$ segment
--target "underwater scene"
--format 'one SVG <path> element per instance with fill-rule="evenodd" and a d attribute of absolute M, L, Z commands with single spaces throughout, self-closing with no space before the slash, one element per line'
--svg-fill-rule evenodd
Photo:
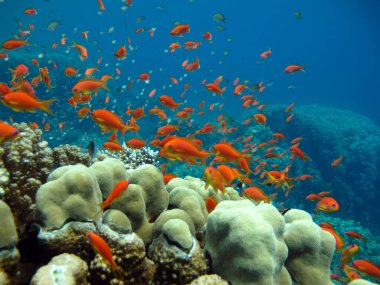
<path fill-rule="evenodd" d="M 66 0 L 0 0 L 0 173 L 0 284 L 67 285 L 179 284 L 286 285 L 380 284 L 380 103 L 378 85 L 380 72 L 379 1 L 339 0 L 330 1 L 280 0 L 255 1 L 189 0 Z"/>

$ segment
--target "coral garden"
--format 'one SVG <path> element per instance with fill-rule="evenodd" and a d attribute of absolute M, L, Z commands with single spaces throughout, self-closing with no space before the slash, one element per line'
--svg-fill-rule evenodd
<path fill-rule="evenodd" d="M 16 125 L 22 134 L 16 140 L 3 143 L 1 148 L 0 253 L 0 284 L 119 284 L 228 284 L 287 285 L 296 284 L 309 285 L 334 284 L 330 279 L 330 268 L 335 250 L 335 241 L 332 235 L 320 228 L 313 220 L 310 214 L 302 210 L 291 209 L 282 213 L 271 204 L 263 203 L 255 205 L 252 201 L 242 198 L 234 188 L 227 187 L 224 195 L 220 192 L 215 196 L 218 204 L 214 211 L 208 212 L 205 201 L 213 192 L 212 187 L 207 188 L 204 181 L 193 177 L 175 178 L 165 185 L 161 170 L 155 165 L 155 153 L 147 150 L 136 155 L 122 155 L 117 158 L 101 154 L 101 158 L 93 161 L 76 147 L 66 145 L 51 149 L 41 137 L 41 131 L 31 129 L 25 124 Z M 94 252 L 86 236 L 90 232 L 96 233 L 104 239 L 111 248 L 117 271 L 99 254 Z M 98 205 L 108 196 L 120 180 L 127 180 L 129 184 L 127 190 L 103 212 Z M 363 280 L 355 280 L 348 284 L 355 285 L 376 284 Z"/>

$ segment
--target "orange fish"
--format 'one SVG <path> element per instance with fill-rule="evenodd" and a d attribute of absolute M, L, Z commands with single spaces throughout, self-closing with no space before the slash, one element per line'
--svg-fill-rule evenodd
<path fill-rule="evenodd" d="M 294 102 L 288 106 L 285 110 L 285 113 L 289 113 L 292 109 L 294 107 L 295 103 Z"/>
<path fill-rule="evenodd" d="M 50 106 L 53 102 L 59 99 L 51 99 L 43 101 L 39 101 L 28 94 L 22 91 L 18 91 L 16 92 L 11 92 L 0 97 L 1 102 L 6 106 L 17 112 L 24 111 L 35 113 L 36 109 L 40 109 L 48 114 L 55 115 L 51 110 Z"/>
<path fill-rule="evenodd" d="M 99 9 L 102 11 L 105 11 L 105 7 L 102 1 L 103 0 L 97 0 Z"/>
<path fill-rule="evenodd" d="M 265 195 L 264 191 L 261 189 L 257 187 L 248 187 L 243 190 L 243 195 L 248 198 L 254 200 L 255 202 L 259 202 L 263 201 L 266 203 L 270 203 L 270 201 L 277 197 L 277 193 L 272 194 L 274 195 L 269 196 Z"/>
<path fill-rule="evenodd" d="M 181 103 L 176 103 L 170 96 L 166 95 L 163 95 L 159 97 L 159 100 L 161 104 L 171 109 L 177 109 L 180 104 L 183 104 Z"/>
<path fill-rule="evenodd" d="M 24 10 L 24 14 L 29 15 L 35 15 L 37 14 L 37 10 L 34 8 L 28 8 Z"/>
<path fill-rule="evenodd" d="M 225 189 L 225 187 L 223 182 L 223 178 L 222 174 L 218 171 L 218 169 L 211 167 L 207 167 L 204 171 L 204 178 L 206 181 L 205 189 L 206 189 L 210 186 L 212 187 L 216 195 L 218 192 L 219 189 L 224 195 Z"/>
<path fill-rule="evenodd" d="M 290 122 L 293 118 L 295 114 L 294 112 L 293 114 L 289 115 L 285 120 L 286 123 Z"/>
<path fill-rule="evenodd" d="M 4 122 L 0 121 L 0 142 L 13 139 L 17 136 L 19 135 L 19 131 L 15 128 Z"/>
<path fill-rule="evenodd" d="M 128 148 L 136 149 L 140 149 L 144 147 L 145 147 L 146 143 L 146 142 L 140 139 L 136 138 L 133 138 L 131 139 L 126 142 L 125 141 L 126 146 L 130 147 Z"/>
<path fill-rule="evenodd" d="M 183 36 L 183 34 L 191 32 L 190 31 L 190 26 L 187 24 L 179 24 L 172 29 L 169 34 L 173 36 Z"/>
<path fill-rule="evenodd" d="M 169 46 L 170 52 L 173 53 L 174 53 L 175 49 L 180 48 L 181 48 L 181 45 L 177 42 L 173 42 L 175 43 L 171 43 Z"/>
<path fill-rule="evenodd" d="M 90 109 L 85 107 L 81 108 L 79 111 L 78 109 L 77 116 L 83 118 L 90 112 Z"/>
<path fill-rule="evenodd" d="M 51 87 L 51 80 L 49 75 L 49 71 L 47 67 L 43 67 L 45 68 L 39 68 L 40 76 L 47 88 L 50 89 Z"/>
<path fill-rule="evenodd" d="M 127 55 L 127 53 L 125 45 L 124 45 L 120 47 L 119 48 L 114 54 L 115 57 L 119 59 L 125 59 Z"/>
<path fill-rule="evenodd" d="M 262 58 L 266 58 L 270 56 L 271 56 L 271 49 L 268 49 L 268 50 L 261 53 L 260 56 Z"/>
<path fill-rule="evenodd" d="M 12 50 L 17 49 L 26 45 L 29 45 L 28 41 L 26 40 L 11 39 L 4 42 L 3 43 L 1 47 L 6 50 Z"/>
<path fill-rule="evenodd" d="M 141 74 L 137 77 L 141 80 L 146 81 L 144 82 L 149 82 L 150 78 L 149 73 L 143 73 Z"/>
<path fill-rule="evenodd" d="M 29 70 L 27 66 L 23 64 L 20 64 L 16 66 L 15 69 L 13 69 L 9 68 L 12 74 L 12 81 L 13 81 L 17 78 L 21 78 L 27 75 Z"/>
<path fill-rule="evenodd" d="M 66 76 L 70 77 L 76 75 L 78 73 L 79 69 L 75 70 L 73 67 L 69 66 L 65 69 L 65 71 L 64 72 Z"/>
<path fill-rule="evenodd" d="M 217 202 L 213 196 L 209 196 L 211 197 L 207 197 L 205 201 L 206 208 L 209 214 L 210 213 L 216 208 L 216 207 L 218 203 Z"/>
<path fill-rule="evenodd" d="M 247 86 L 246 84 L 240 84 L 236 86 L 233 92 L 233 94 L 237 96 L 241 94 Z"/>
<path fill-rule="evenodd" d="M 322 226 L 322 230 L 329 232 L 334 237 L 335 241 L 335 245 L 337 250 L 341 251 L 345 244 L 344 240 L 333 228 L 323 227 Z"/>
<path fill-rule="evenodd" d="M 359 246 L 355 244 L 352 244 L 344 249 L 343 251 L 340 259 L 341 265 L 344 265 L 351 261 L 352 257 L 356 255 L 359 250 Z"/>
<path fill-rule="evenodd" d="M 109 195 L 106 200 L 100 203 L 99 206 L 102 209 L 100 210 L 104 210 L 107 207 L 116 199 L 128 188 L 129 184 L 130 183 L 126 180 L 121 180 L 116 184 L 114 188 Z"/>
<path fill-rule="evenodd" d="M 306 156 L 304 152 L 300 149 L 299 149 L 297 145 L 292 145 L 289 150 L 290 150 L 291 153 L 300 158 L 303 160 L 307 161 L 311 159 L 310 158 Z"/>
<path fill-rule="evenodd" d="M 80 55 L 80 58 L 83 62 L 86 58 L 87 60 L 88 55 L 88 51 L 87 50 L 84 46 L 77 44 L 74 41 L 73 46 L 74 47 L 78 50 L 78 51 Z"/>
<path fill-rule="evenodd" d="M 123 149 L 123 148 L 116 140 L 114 141 L 108 141 L 104 143 L 103 144 L 102 146 L 106 149 L 110 151 L 122 151 Z"/>
<path fill-rule="evenodd" d="M 360 240 L 365 240 L 366 238 L 359 233 L 354 231 L 346 231 L 345 234 L 350 237 L 353 238 L 362 239 Z"/>
<path fill-rule="evenodd" d="M 339 205 L 337 201 L 334 198 L 330 197 L 324 197 L 320 199 L 320 200 L 316 205 L 316 209 L 315 209 L 317 212 L 322 211 L 320 212 L 328 213 L 335 212 L 339 210 Z"/>
<path fill-rule="evenodd" d="M 165 125 L 156 130 L 156 136 L 163 136 L 168 135 L 174 132 L 174 131 L 178 130 L 178 126 L 174 125 Z"/>
<path fill-rule="evenodd" d="M 337 167 L 341 162 L 344 157 L 342 154 L 340 157 L 336 159 L 331 163 L 331 167 Z"/>
<path fill-rule="evenodd" d="M 95 72 L 99 69 L 95 68 L 87 68 L 84 73 L 85 76 L 92 76 L 94 72 Z"/>
<path fill-rule="evenodd" d="M 304 68 L 305 67 L 300 65 L 294 64 L 290 64 L 292 65 L 288 65 L 284 70 L 285 73 L 294 73 L 298 71 L 302 71 L 305 72 Z"/>
<path fill-rule="evenodd" d="M 253 118 L 255 121 L 256 122 L 260 124 L 264 124 L 265 125 L 267 121 L 267 119 L 265 115 L 263 114 L 255 114 L 253 117 Z"/>
<path fill-rule="evenodd" d="M 123 124 L 122 120 L 119 116 L 112 112 L 104 109 L 99 109 L 91 112 L 90 115 L 91 117 L 97 125 L 99 125 L 102 130 L 102 132 L 108 132 L 113 131 L 115 132 L 119 130 L 122 134 L 123 137 L 126 131 L 131 129 L 131 127 Z"/>
<path fill-rule="evenodd" d="M 362 273 L 377 279 L 380 279 L 380 268 L 378 265 L 367 260 L 356 260 L 352 262 L 352 267 Z"/>
<path fill-rule="evenodd" d="M 194 61 L 186 64 L 185 71 L 190 72 L 200 68 L 199 58 L 197 57 Z"/>
<path fill-rule="evenodd" d="M 106 80 L 103 81 L 95 78 L 86 78 L 79 80 L 74 86 L 72 89 L 72 93 L 90 93 L 98 91 L 101 87 L 102 88 L 106 90 L 109 91 L 109 90 L 106 85 Z"/>
<path fill-rule="evenodd" d="M 203 38 L 208 40 L 212 40 L 212 34 L 209 32 L 205 32 L 202 36 Z"/>
<path fill-rule="evenodd" d="M 114 273 L 118 271 L 120 269 L 119 268 L 113 258 L 112 253 L 110 248 L 104 239 L 98 235 L 93 232 L 87 232 L 87 237 L 89 241 L 95 252 L 99 253 L 102 257 L 106 263 L 110 265 L 112 270 Z"/>

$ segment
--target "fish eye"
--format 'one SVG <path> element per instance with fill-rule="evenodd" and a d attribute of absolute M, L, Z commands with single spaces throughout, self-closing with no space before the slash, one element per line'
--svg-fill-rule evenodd
<path fill-rule="evenodd" d="M 17 130 L 13 132 L 13 135 L 15 135 L 19 134 L 19 130 L 18 132 Z"/>

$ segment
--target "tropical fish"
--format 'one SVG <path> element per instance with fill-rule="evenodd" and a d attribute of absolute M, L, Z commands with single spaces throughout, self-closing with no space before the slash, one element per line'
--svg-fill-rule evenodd
<path fill-rule="evenodd" d="M 12 50 L 17 49 L 26 45 L 29 45 L 28 40 L 11 39 L 4 42 L 3 43 L 1 47 L 6 50 Z"/>
<path fill-rule="evenodd" d="M 101 88 L 106 89 L 104 90 L 109 90 L 106 85 L 107 80 L 103 81 L 95 78 L 85 78 L 80 80 L 74 85 L 74 87 L 72 89 L 72 93 L 89 93 L 96 92 Z"/>
<path fill-rule="evenodd" d="M 264 191 L 261 189 L 257 187 L 248 187 L 243 190 L 243 195 L 249 199 L 251 199 L 255 201 L 255 202 L 259 202 L 263 201 L 266 203 L 271 203 L 269 202 L 276 198 L 277 194 L 277 193 L 272 194 L 274 195 L 269 196 L 265 195 Z"/>
<path fill-rule="evenodd" d="M 344 157 L 342 154 L 340 157 L 336 159 L 331 163 L 331 167 L 336 167 L 340 164 Z"/>
<path fill-rule="evenodd" d="M 131 139 L 126 142 L 125 141 L 126 146 L 130 147 L 128 148 L 136 149 L 140 149 L 144 147 L 145 147 L 146 143 L 146 142 L 140 139 L 136 138 L 133 138 Z"/>
<path fill-rule="evenodd" d="M 190 26 L 187 24 L 180 24 L 178 25 L 177 25 L 171 30 L 169 34 L 173 36 L 183 36 L 183 34 L 191 32 L 190 31 Z"/>
<path fill-rule="evenodd" d="M 360 259 L 362 260 L 356 260 L 352 262 L 352 267 L 362 273 L 377 279 L 380 279 L 380 267 L 376 264 L 367 260 Z"/>
<path fill-rule="evenodd" d="M 43 101 L 39 101 L 28 94 L 22 91 L 17 91 L 15 92 L 11 92 L 1 96 L 0 99 L 3 104 L 13 110 L 18 112 L 23 111 L 32 112 L 32 113 L 36 112 L 36 109 L 40 109 L 45 112 L 51 115 L 56 115 L 50 110 L 50 105 L 59 99 L 51 99 Z"/>
<path fill-rule="evenodd" d="M 115 199 L 119 198 L 122 193 L 128 188 L 129 184 L 130 183 L 126 180 L 120 180 L 115 186 L 105 201 L 101 202 L 99 205 L 102 211 L 103 210 L 111 204 Z"/>
<path fill-rule="evenodd" d="M 216 207 L 218 203 L 217 202 L 213 196 L 210 196 L 206 198 L 205 203 L 206 208 L 209 214 L 210 213 L 216 208 Z"/>
<path fill-rule="evenodd" d="M 109 246 L 104 239 L 95 233 L 93 232 L 87 232 L 87 237 L 89 241 L 95 252 L 99 253 L 107 264 L 109 265 L 114 273 L 118 271 L 120 269 L 119 268 L 113 258 L 111 250 Z"/>
<path fill-rule="evenodd" d="M 213 20 L 216 22 L 224 22 L 228 19 L 221 13 L 215 13 L 213 16 Z"/>
<path fill-rule="evenodd" d="M 316 206 L 315 210 L 318 212 L 320 211 L 325 213 L 329 213 L 338 211 L 339 209 L 339 205 L 337 201 L 334 198 L 330 197 L 324 197 L 319 200 L 319 201 L 316 205 Z"/>
<path fill-rule="evenodd" d="M 294 73 L 298 71 L 302 71 L 305 72 L 304 68 L 305 67 L 300 65 L 294 64 L 290 64 L 292 65 L 288 65 L 284 70 L 285 73 Z"/>
<path fill-rule="evenodd" d="M 17 129 L 2 121 L 0 121 L 0 143 L 3 141 L 13 139 L 19 135 L 19 131 Z"/>
<path fill-rule="evenodd" d="M 91 112 L 90 115 L 94 122 L 100 126 L 102 130 L 102 132 L 119 131 L 123 134 L 122 135 L 123 137 L 126 131 L 131 129 L 132 127 L 123 124 L 123 123 L 120 117 L 114 113 L 110 111 L 103 109 L 99 109 Z"/>

